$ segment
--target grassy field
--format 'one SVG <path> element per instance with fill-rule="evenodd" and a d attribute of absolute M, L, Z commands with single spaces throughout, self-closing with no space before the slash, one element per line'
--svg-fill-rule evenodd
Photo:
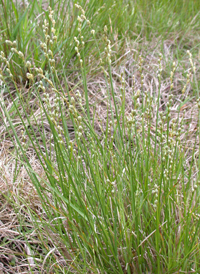
<path fill-rule="evenodd" d="M 200 1 L 168 0 L 130 0 L 107 1 L 97 0 L 81 1 L 63 0 L 49 0 L 49 7 L 43 5 L 43 1 L 28 1 L 0 0 L 0 273 L 133 273 L 200 273 L 200 146 L 200 102 L 199 97 L 200 73 Z"/>

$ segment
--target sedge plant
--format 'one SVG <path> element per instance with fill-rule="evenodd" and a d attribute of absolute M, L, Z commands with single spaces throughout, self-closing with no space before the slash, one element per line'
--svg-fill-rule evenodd
<path fill-rule="evenodd" d="M 177 66 L 173 62 L 169 82 L 169 91 L 166 104 L 162 103 L 162 74 L 163 58 L 161 54 L 158 59 L 157 81 L 158 93 L 146 89 L 144 82 L 144 59 L 140 56 L 136 63 L 139 79 L 132 75 L 131 88 L 128 86 L 125 72 L 118 75 L 118 85 L 114 85 L 113 52 L 112 42 L 107 25 L 103 27 L 101 46 L 97 45 L 99 32 L 92 28 L 92 22 L 88 18 L 83 6 L 76 3 L 74 7 L 77 11 L 77 34 L 73 37 L 74 51 L 77 56 L 77 66 L 80 73 L 71 89 L 64 71 L 63 53 L 58 43 L 54 11 L 49 7 L 48 20 L 44 20 L 43 29 L 43 42 L 38 43 L 39 56 L 46 62 L 44 66 L 24 59 L 24 55 L 13 41 L 7 40 L 7 55 L 2 50 L 0 58 L 2 63 L 1 78 L 2 93 L 0 103 L 2 120 L 5 126 L 5 135 L 12 140 L 14 148 L 12 154 L 16 161 L 16 165 L 24 165 L 40 200 L 42 212 L 40 216 L 27 204 L 26 211 L 30 214 L 35 230 L 46 251 L 45 259 L 42 264 L 42 270 L 53 268 L 55 273 L 170 273 L 200 271 L 199 239 L 199 168 L 199 120 L 196 127 L 194 142 L 187 146 L 190 132 L 184 106 L 188 99 L 185 95 L 191 84 L 198 90 L 195 65 L 189 51 L 190 66 L 178 103 L 173 92 Z M 100 103 L 104 104 L 105 116 L 100 118 L 97 105 L 92 103 L 87 74 L 89 59 L 87 55 L 87 42 L 88 36 L 96 46 L 99 62 L 96 69 L 101 72 L 105 84 L 106 90 Z M 14 72 L 16 65 L 17 70 L 25 66 L 28 83 L 28 98 L 33 101 L 30 107 L 18 84 Z M 29 157 L 31 150 L 43 169 L 43 177 L 33 169 Z M 200 104 L 197 92 L 194 102 L 195 109 L 199 119 Z M 65 262 L 61 266 L 56 259 L 56 255 L 51 257 L 55 250 Z M 42 260 L 36 251 L 32 256 L 35 263 Z M 55 53 L 60 57 L 60 63 L 56 64 Z M 48 237 L 53 242 L 54 248 L 48 244 Z M 49 268 L 50 260 L 54 260 Z M 58 70 L 61 65 L 62 73 Z M 8 100 L 12 101 L 11 107 Z"/>

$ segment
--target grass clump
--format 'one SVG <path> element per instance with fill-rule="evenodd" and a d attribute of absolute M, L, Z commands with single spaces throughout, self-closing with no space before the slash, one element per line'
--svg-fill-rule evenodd
<path fill-rule="evenodd" d="M 65 32 L 56 26 L 55 11 L 50 7 L 43 24 L 39 39 L 34 41 L 37 45 L 31 56 L 26 55 L 19 43 L 10 38 L 5 42 L 6 51 L 1 51 L 1 129 L 2 135 L 1 140 L 7 148 L 1 168 L 3 181 L 8 182 L 8 170 L 3 170 L 7 163 L 11 162 L 13 171 L 11 192 L 3 191 L 9 205 L 16 208 L 17 223 L 15 236 L 11 230 L 2 237 L 1 248 L 7 247 L 4 258 L 0 257 L 6 268 L 16 272 L 20 264 L 23 271 L 46 273 L 198 273 L 200 267 L 199 240 L 199 158 L 199 117 L 198 63 L 194 61 L 190 51 L 185 52 L 187 59 L 173 61 L 166 43 L 164 49 L 165 55 L 148 51 L 142 58 L 140 45 L 132 48 L 130 41 L 123 42 L 127 50 L 125 58 L 119 58 L 120 50 L 112 35 L 111 23 L 106 25 L 106 18 L 98 19 L 99 30 L 91 18 L 95 11 L 97 15 L 106 8 L 99 2 L 91 1 L 87 8 L 77 2 L 73 7 L 64 1 L 63 7 L 71 9 L 77 18 L 71 29 L 69 58 L 66 63 L 72 62 L 77 69 L 66 72 L 65 53 L 61 47 L 67 42 L 64 38 Z M 34 5 L 41 9 L 35 0 L 29 7 L 31 17 L 35 12 Z M 122 1 L 109 3 L 111 11 L 113 5 L 122 5 Z M 14 245 L 13 258 L 9 257 L 12 248 L 10 242 Z M 20 71 L 22 81 L 17 80 Z M 16 246 L 18 238 L 21 244 Z"/>

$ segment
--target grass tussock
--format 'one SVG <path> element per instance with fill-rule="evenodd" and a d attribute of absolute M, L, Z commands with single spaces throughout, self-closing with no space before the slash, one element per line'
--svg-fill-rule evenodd
<path fill-rule="evenodd" d="M 21 7 L 12 3 L 12 10 L 4 2 L 0 2 L 2 15 L 5 20 L 0 21 L 2 34 L 0 60 L 1 64 L 0 77 L 1 92 L 0 97 L 0 141 L 2 145 L 0 152 L 0 272 L 5 273 L 198 273 L 200 268 L 199 239 L 199 185 L 200 179 L 199 132 L 199 70 L 198 47 L 194 35 L 199 29 L 198 20 L 199 14 L 194 12 L 198 1 L 189 1 L 182 6 L 178 4 L 166 6 L 166 1 L 141 1 L 137 4 L 131 1 L 110 1 L 106 3 L 92 0 L 85 4 L 67 1 L 52 2 L 47 11 L 36 1 Z M 165 7 L 169 16 L 159 16 Z M 184 29 L 186 36 L 179 40 Z"/>

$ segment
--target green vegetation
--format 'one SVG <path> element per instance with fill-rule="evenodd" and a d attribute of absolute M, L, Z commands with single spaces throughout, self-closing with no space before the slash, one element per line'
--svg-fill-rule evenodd
<path fill-rule="evenodd" d="M 163 1 L 148 0 L 132 1 L 103 1 L 99 0 L 83 1 L 50 1 L 50 7 L 44 7 L 41 1 L 31 1 L 30 5 L 24 1 L 20 4 L 10 0 L 0 0 L 0 140 L 2 147 L 0 154 L 0 181 L 1 185 L 0 208 L 0 228 L 3 232 L 0 241 L 0 270 L 12 273 L 200 273 L 200 251 L 199 247 L 200 227 L 199 189 L 200 175 L 199 141 L 200 137 L 199 60 L 200 1 Z"/>

